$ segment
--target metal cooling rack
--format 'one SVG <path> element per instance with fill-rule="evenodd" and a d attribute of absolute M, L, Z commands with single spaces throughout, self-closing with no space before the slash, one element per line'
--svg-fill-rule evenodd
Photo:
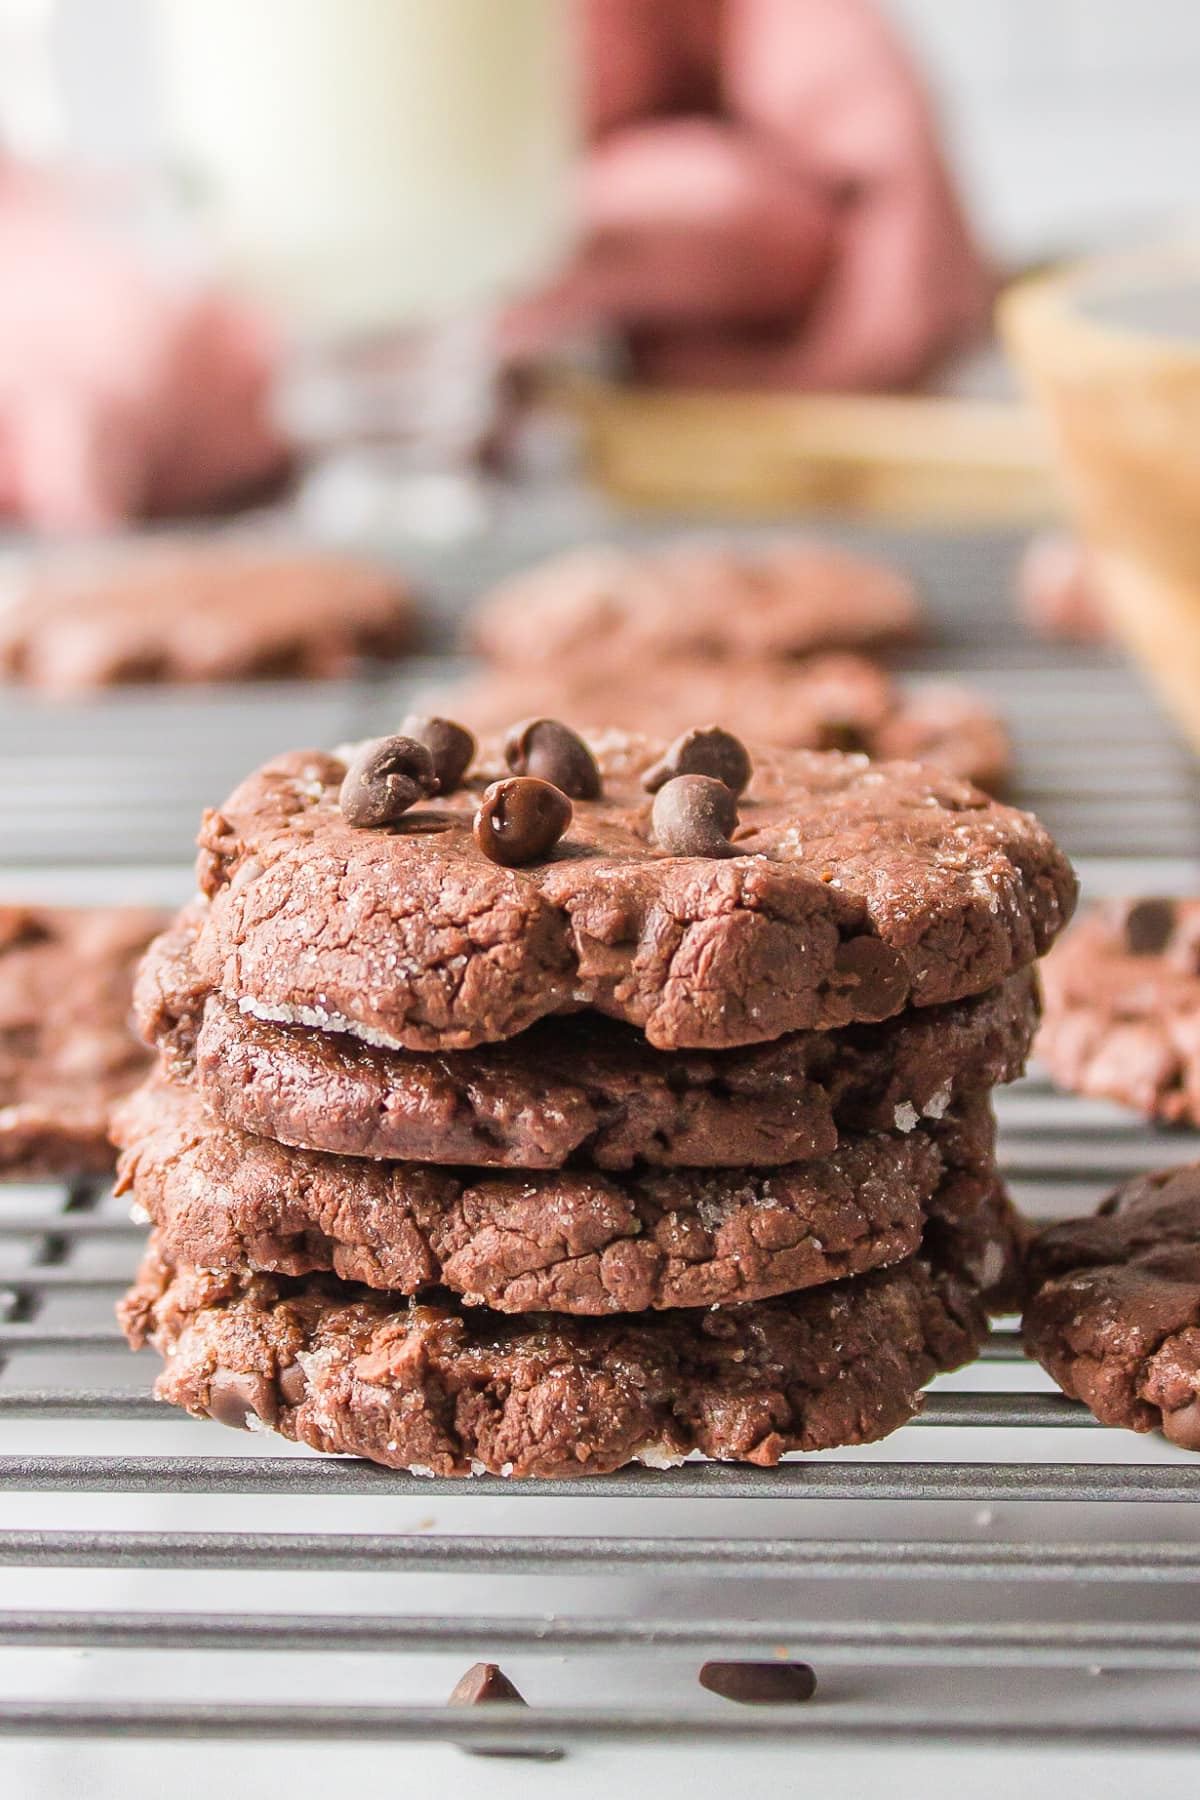
<path fill-rule="evenodd" d="M 20 1735 L 439 1741 L 525 1752 L 613 1742 L 958 1741 L 1200 1744 L 1200 1463 L 1156 1439 L 1104 1431 L 1022 1358 L 1012 1323 L 999 1326 L 978 1365 L 935 1383 L 920 1420 L 877 1447 L 789 1461 L 771 1471 L 700 1463 L 548 1485 L 422 1481 L 189 1420 L 149 1399 L 155 1359 L 127 1356 L 111 1316 L 143 1235 L 104 1185 L 0 1187 L 0 1733 Z M 337 741 L 395 718 L 407 681 L 370 687 L 120 698 L 72 715 L 0 698 L 0 893 L 171 900 L 187 893 L 186 847 L 200 803 L 284 743 Z M 1193 767 L 1128 674 L 1102 654 L 1066 656 L 1024 646 L 986 602 L 1006 590 L 1012 544 L 903 544 L 959 635 L 943 659 L 997 696 L 1017 725 L 1024 792 L 1077 857 L 1090 891 L 1190 890 L 1200 874 L 1200 818 Z M 999 1098 L 1003 1155 L 1019 1204 L 1039 1219 L 1081 1211 L 1137 1169 L 1200 1155 L 1200 1138 L 1152 1136 L 1115 1109 L 1058 1095 L 1036 1075 Z M 817 1695 L 803 1706 L 739 1707 L 698 1687 L 701 1662 L 785 1659 L 814 1665 Z M 475 1659 L 500 1660 L 531 1706 L 447 1709 L 446 1692 Z M 963 590 L 978 597 L 965 622 L 951 602 Z M 488 571 L 456 571 L 460 591 Z"/>

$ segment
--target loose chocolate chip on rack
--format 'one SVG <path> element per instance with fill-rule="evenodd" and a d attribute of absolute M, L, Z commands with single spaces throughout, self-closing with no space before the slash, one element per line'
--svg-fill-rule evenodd
<path fill-rule="evenodd" d="M 449 1697 L 448 1705 L 470 1706 L 498 1701 L 504 1701 L 525 1705 L 523 1697 L 515 1686 L 496 1664 L 478 1662 L 468 1669 L 455 1685 Z"/>
<path fill-rule="evenodd" d="M 504 750 L 506 763 L 516 775 L 537 777 L 550 783 L 572 799 L 591 800 L 600 798 L 602 787 L 600 773 L 592 753 L 580 736 L 556 719 L 534 718 L 520 722 L 506 734 Z"/>
<path fill-rule="evenodd" d="M 460 786 L 475 754 L 476 740 L 472 732 L 457 722 L 437 716 L 412 715 L 407 716 L 401 724 L 401 732 L 426 747 L 432 756 L 437 793 L 448 794 Z"/>
<path fill-rule="evenodd" d="M 480 1662 L 472 1666 L 457 1682 L 448 1699 L 449 1706 L 466 1707 L 502 1702 L 522 1707 L 526 1705 L 524 1697 L 497 1665 Z M 510 1748 L 490 1748 L 465 1745 L 468 1754 L 484 1757 L 511 1757 L 544 1761 L 559 1761 L 565 1752 L 554 1746 L 514 1746 Z"/>
<path fill-rule="evenodd" d="M 1177 908 L 1172 900 L 1165 898 L 1148 898 L 1139 900 L 1130 905 L 1124 919 L 1125 946 L 1131 955 L 1156 955 L 1165 950 L 1177 922 Z"/>
<path fill-rule="evenodd" d="M 209 1385 L 208 1413 L 215 1422 L 236 1429 L 248 1429 L 251 1418 L 256 1418 L 266 1425 L 274 1423 L 277 1409 L 272 1384 L 262 1376 L 218 1367 L 212 1375 Z"/>
<path fill-rule="evenodd" d="M 652 811 L 652 828 L 655 840 L 669 855 L 714 858 L 728 857 L 739 853 L 729 839 L 738 822 L 736 796 L 723 782 L 705 775 L 685 774 L 670 779 L 655 795 Z"/>
<path fill-rule="evenodd" d="M 357 827 L 378 827 L 394 821 L 421 799 L 432 795 L 436 784 L 434 759 L 426 745 L 409 736 L 394 735 L 370 741 L 363 745 L 348 767 L 339 794 L 341 812 L 347 823 Z"/>
<path fill-rule="evenodd" d="M 689 730 L 676 739 L 661 759 L 647 770 L 642 779 L 642 786 L 649 792 L 656 792 L 675 777 L 694 774 L 706 776 L 721 782 L 736 796 L 744 792 L 752 773 L 752 763 L 746 748 L 737 737 L 716 725 Z"/>
<path fill-rule="evenodd" d="M 548 781 L 533 776 L 514 776 L 493 783 L 486 789 L 473 822 L 474 839 L 482 852 L 492 861 L 507 866 L 526 864 L 545 856 L 568 830 L 573 814 L 571 802 L 562 791 Z"/>
<path fill-rule="evenodd" d="M 710 1692 L 737 1703 L 754 1705 L 799 1703 L 811 1699 L 816 1690 L 816 1678 L 811 1666 L 801 1663 L 710 1662 L 702 1666 L 699 1676 L 700 1685 Z"/>

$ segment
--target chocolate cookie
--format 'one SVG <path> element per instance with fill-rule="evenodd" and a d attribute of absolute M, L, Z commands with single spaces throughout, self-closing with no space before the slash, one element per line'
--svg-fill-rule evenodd
<path fill-rule="evenodd" d="M 138 909 L 81 910 L 4 906 L 0 907 L 0 1172 L 8 1176 L 54 1176 L 107 1170 L 115 1158 L 108 1140 L 109 1110 L 144 1074 L 149 1058 L 132 1031 L 129 1018 L 134 965 L 164 921 L 163 915 Z"/>
<path fill-rule="evenodd" d="M 714 816 L 696 837 L 697 854 L 667 856 L 654 840 L 654 821 L 681 782 L 669 782 L 651 798 L 641 779 L 665 752 L 662 743 L 612 734 L 594 743 L 604 790 L 600 800 L 576 799 L 569 829 L 546 859 L 513 868 L 489 860 L 470 829 L 485 788 L 506 766 L 485 754 L 466 786 L 409 811 L 387 829 L 351 828 L 338 810 L 346 762 L 315 751 L 280 757 L 249 778 L 202 826 L 197 878 L 211 901 L 194 952 L 203 983 L 261 1019 L 349 1032 L 380 1047 L 456 1050 L 514 1035 L 540 1018 L 588 1006 L 637 1026 L 657 1048 L 723 1048 L 862 1021 L 981 993 L 1047 949 L 1074 905 L 1075 881 L 1067 861 L 1034 818 L 989 801 L 972 787 L 906 764 L 872 765 L 865 758 L 759 749 L 729 842 Z"/>
<path fill-rule="evenodd" d="M 348 1453 L 421 1474 L 544 1477 L 605 1473 L 633 1460 L 664 1468 L 696 1449 L 711 1457 L 773 1466 L 785 1452 L 871 1442 L 902 1426 L 919 1408 L 923 1383 L 975 1356 L 987 1329 L 983 1309 L 971 1284 L 919 1257 L 877 1274 L 747 1306 L 606 1319 L 510 1318 L 448 1304 L 405 1306 L 393 1297 L 314 1275 L 301 1280 L 173 1267 L 153 1241 L 136 1284 L 121 1306 L 121 1322 L 134 1348 L 151 1341 L 168 1361 L 155 1387 L 160 1399 L 232 1425 L 261 1424 L 322 1451 Z"/>
<path fill-rule="evenodd" d="M 229 542 L 156 549 L 92 564 L 73 559 L 56 572 L 35 576 L 0 605 L 0 672 L 62 695 L 120 683 L 224 681 L 269 677 L 332 677 L 347 674 L 365 657 L 392 658 L 408 650 L 416 635 L 416 609 L 407 583 L 391 569 L 340 556 L 249 547 Z"/>
<path fill-rule="evenodd" d="M 551 669 L 539 663 L 524 669 L 496 668 L 425 696 L 428 704 L 465 721 L 480 733 L 500 730 L 511 720 L 550 712 L 616 729 L 676 734 L 700 720 L 717 719 L 738 735 L 787 748 L 860 750 L 874 757 L 916 760 L 975 783 L 991 793 L 1000 791 L 1012 775 L 1011 740 L 1003 723 L 979 696 L 945 684 L 930 684 L 906 695 L 882 667 L 862 657 L 844 654 L 815 657 L 801 662 L 724 664 L 694 658 L 652 662 L 601 678 L 585 663 Z"/>
<path fill-rule="evenodd" d="M 1103 1424 L 1143 1431 L 1158 1429 L 1182 1448 L 1200 1451 L 1200 1163 L 1140 1177 L 1107 1199 L 1097 1216 L 1056 1223 L 1035 1239 L 1029 1257 L 1030 1298 L 1023 1323 L 1026 1347 L 1071 1397 L 1082 1400 Z"/>
<path fill-rule="evenodd" d="M 206 1268 L 249 1268 L 294 1275 L 329 1269 L 344 1279 L 412 1295 L 437 1285 L 497 1311 L 595 1314 L 735 1303 L 798 1289 L 899 1261 L 917 1250 L 930 1211 L 964 1221 L 993 1188 L 991 1115 L 978 1107 L 952 1131 L 955 1164 L 978 1183 L 971 1196 L 938 1197 L 951 1172 L 929 1131 L 845 1139 L 831 1158 L 765 1170 L 678 1170 L 606 1175 L 590 1168 L 491 1174 L 424 1163 L 377 1162 L 291 1149 L 216 1121 L 192 1090 L 155 1080 L 117 1110 L 115 1134 L 123 1149 L 117 1184 L 152 1218 L 172 1259 Z"/>
<path fill-rule="evenodd" d="M 1047 962 L 1045 976 L 1046 1013 L 1035 1050 L 1058 1083 L 1073 1091 L 1118 1100 L 1150 1118 L 1200 1126 L 1200 900 L 1143 899 L 1110 903 L 1095 909 L 1079 922 Z"/>
<path fill-rule="evenodd" d="M 213 1110 L 229 1123 L 289 1145 L 349 1155 L 488 1167 L 555 1168 L 574 1158 L 604 1169 L 626 1169 L 639 1162 L 671 1167 L 762 1167 L 830 1155 L 843 1131 L 908 1130 L 926 1115 L 939 1119 L 955 1099 L 1016 1078 L 1022 1071 L 1037 1019 L 1037 988 L 1031 971 L 1023 971 L 975 999 L 902 1015 L 879 1026 L 806 1033 L 719 1053 L 654 1051 L 632 1027 L 591 1014 L 541 1021 L 515 1039 L 460 1052 L 424 1053 L 379 1050 L 344 1035 L 264 1022 L 203 987 L 191 955 L 203 910 L 190 912 L 156 942 L 139 972 L 134 1005 L 141 1031 L 162 1049 L 176 1075 L 196 1085 Z"/>
<path fill-rule="evenodd" d="M 723 663 L 791 658 L 830 648 L 859 648 L 908 641 L 921 635 L 921 611 L 911 582 L 899 570 L 813 542 L 781 541 L 748 548 L 698 541 L 640 551 L 597 545 L 573 550 L 508 579 L 483 599 L 468 626 L 468 645 L 494 664 L 524 670 L 539 665 L 564 675 L 570 667 L 619 680 L 662 659 L 690 656 Z"/>

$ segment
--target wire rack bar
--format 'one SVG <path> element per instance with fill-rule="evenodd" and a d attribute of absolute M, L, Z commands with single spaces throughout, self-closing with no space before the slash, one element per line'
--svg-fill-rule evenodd
<path fill-rule="evenodd" d="M 0 1735 L 25 1736 L 324 1741 L 440 1741 L 468 1747 L 556 1748 L 564 1744 L 738 1742 L 790 1744 L 839 1740 L 909 1743 L 913 1740 L 1120 1747 L 1153 1744 L 1200 1745 L 1200 1722 L 1138 1718 L 1101 1723 L 1065 1718 L 1003 1717 L 996 1708 L 960 1708 L 946 1715 L 913 1707 L 846 1704 L 824 1710 L 818 1702 L 789 1708 L 659 1712 L 511 1708 L 498 1703 L 474 1712 L 459 1708 L 126 1703 L 0 1703 Z"/>
<path fill-rule="evenodd" d="M 419 1498 L 548 1498 L 905 1500 L 964 1501 L 976 1504 L 1016 1501 L 1165 1503 L 1200 1499 L 1200 1466 L 1011 1462 L 923 1462 L 795 1461 L 764 1470 L 741 1464 L 690 1463 L 667 1471 L 631 1467 L 611 1474 L 503 1484 L 497 1479 L 425 1479 L 341 1457 L 158 1457 L 49 1455 L 0 1457 L 0 1487 L 30 1492 L 231 1494 Z"/>
<path fill-rule="evenodd" d="M 750 1660 L 798 1660 L 817 1655 L 824 1662 L 951 1666 L 1195 1670 L 1200 1668 L 1200 1625 L 1097 1622 L 961 1624 L 947 1621 L 794 1620 L 765 1627 L 757 1621 L 498 1617 L 284 1615 L 0 1611 L 0 1645 L 16 1648 L 304 1653 L 476 1653 L 483 1644 L 494 1655 L 560 1654 L 569 1651 L 624 1655 L 665 1652 L 694 1656 L 720 1654 Z"/>
<path fill-rule="evenodd" d="M 217 1570 L 244 1572 L 303 1572 L 610 1577 L 614 1571 L 703 1572 L 706 1577 L 939 1579 L 951 1574 L 960 1579 L 1036 1582 L 1185 1583 L 1200 1581 L 1200 1543 L 1158 1543 L 1135 1547 L 1127 1543 L 973 1543 L 950 1539 L 902 1542 L 828 1539 L 795 1540 L 758 1537 L 545 1538 L 471 1534 L 441 1536 L 396 1534 L 0 1531 L 0 1566 Z"/>

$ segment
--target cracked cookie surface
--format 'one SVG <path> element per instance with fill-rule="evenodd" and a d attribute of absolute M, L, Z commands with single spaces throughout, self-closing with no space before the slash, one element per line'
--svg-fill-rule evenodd
<path fill-rule="evenodd" d="M 657 1048 L 727 1048 L 803 1030 L 832 1028 L 979 994 L 1044 953 L 1072 912 L 1076 885 L 1068 863 L 1037 820 L 986 799 L 976 788 L 907 764 L 872 765 L 863 757 L 750 748 L 755 768 L 728 859 L 667 856 L 651 841 L 650 802 L 639 777 L 665 750 L 657 740 L 614 734 L 592 742 L 605 786 L 601 800 L 576 802 L 572 827 L 545 862 L 522 868 L 499 868 L 477 849 L 469 829 L 482 789 L 505 768 L 485 751 L 466 785 L 382 830 L 355 830 L 343 822 L 336 802 L 346 763 L 322 752 L 295 752 L 251 775 L 202 826 L 198 876 L 209 903 L 194 953 L 202 981 L 260 1019 L 350 1032 L 376 1046 L 421 1050 L 458 1049 L 515 1035 L 542 1017 L 591 1007 L 636 1026 Z"/>
<path fill-rule="evenodd" d="M 1151 1119 L 1200 1125 L 1200 899 L 1144 898 L 1109 902 L 1086 913 L 1055 950 L 1042 972 L 1047 1009 L 1035 1050 L 1058 1083 L 1071 1091 L 1117 1100 Z"/>
<path fill-rule="evenodd" d="M 74 909 L 0 905 L 0 1175 L 11 1177 L 101 1172 L 111 1168 L 115 1155 L 107 1136 L 111 1107 L 143 1077 L 149 1059 L 130 1022 L 134 967 L 148 943 L 166 922 L 163 914 L 138 908 Z"/>
<path fill-rule="evenodd" d="M 204 987 L 191 954 L 204 909 L 192 908 L 155 943 L 140 970 L 134 999 L 140 1028 L 176 1076 L 192 1084 L 227 1123 L 296 1147 L 356 1156 L 533 1169 L 585 1160 L 602 1169 L 634 1166 L 759 1167 L 829 1155 L 843 1132 L 907 1130 L 924 1117 L 940 1118 L 955 1101 L 1020 1075 L 1038 1017 L 1034 972 L 1025 970 L 971 1000 L 902 1015 L 881 1025 L 791 1035 L 771 1043 L 718 1052 L 653 1050 L 632 1027 L 591 1014 L 542 1021 L 514 1039 L 457 1052 L 397 1052 L 372 1048 L 347 1035 L 261 1021 Z"/>
<path fill-rule="evenodd" d="M 607 1175 L 592 1169 L 490 1173 L 423 1163 L 383 1163 L 296 1150 L 241 1132 L 214 1118 L 191 1090 L 153 1079 L 118 1110 L 115 1133 L 122 1148 L 117 1185 L 151 1218 L 173 1260 L 206 1268 L 250 1268 L 296 1276 L 318 1271 L 408 1295 L 443 1286 L 470 1304 L 507 1312 L 609 1313 L 728 1304 L 782 1293 L 898 1262 L 917 1251 L 927 1219 L 937 1220 L 947 1259 L 967 1268 L 983 1287 L 1001 1279 L 1006 1265 L 982 1268 L 980 1244 L 999 1240 L 1004 1201 L 992 1160 L 991 1114 L 977 1102 L 966 1117 L 926 1130 L 847 1138 L 831 1157 L 764 1170 L 661 1170 Z"/>
<path fill-rule="evenodd" d="M 449 1304 L 405 1306 L 393 1297 L 319 1277 L 216 1274 L 173 1265 L 153 1240 L 136 1283 L 121 1305 L 122 1324 L 134 1348 L 151 1342 L 167 1359 L 155 1391 L 166 1402 L 231 1423 L 262 1425 L 322 1451 L 354 1454 L 394 1468 L 443 1477 L 478 1473 L 547 1478 L 608 1472 L 634 1460 L 665 1467 L 691 1452 L 771 1466 L 786 1452 L 872 1442 L 907 1422 L 921 1406 L 920 1389 L 935 1373 L 969 1361 L 987 1333 L 983 1308 L 971 1283 L 919 1257 L 878 1273 L 747 1306 L 610 1318 L 508 1317 Z"/>
<path fill-rule="evenodd" d="M 1142 1431 L 1158 1429 L 1182 1448 L 1200 1451 L 1200 1163 L 1139 1177 L 1112 1195 L 1094 1216 L 1055 1223 L 1032 1241 L 1028 1269 L 1030 1292 L 1023 1329 L 1026 1347 L 1070 1396 L 1083 1401 L 1102 1423 Z"/>

